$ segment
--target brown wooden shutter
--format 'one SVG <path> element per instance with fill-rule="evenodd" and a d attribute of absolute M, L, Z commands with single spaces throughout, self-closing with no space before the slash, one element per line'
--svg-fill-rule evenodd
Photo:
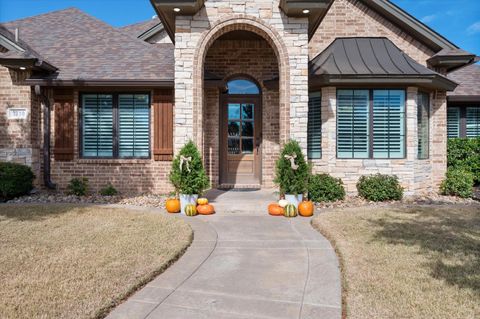
<path fill-rule="evenodd" d="M 56 161 L 69 161 L 73 160 L 74 154 L 74 113 L 73 94 L 73 90 L 60 89 L 62 90 L 55 89 L 53 96 L 54 102 L 55 126 L 54 157 Z"/>
<path fill-rule="evenodd" d="M 153 153 L 155 161 L 170 161 L 173 157 L 173 94 L 172 90 L 154 90 L 153 101 L 154 125 L 154 134 Z"/>

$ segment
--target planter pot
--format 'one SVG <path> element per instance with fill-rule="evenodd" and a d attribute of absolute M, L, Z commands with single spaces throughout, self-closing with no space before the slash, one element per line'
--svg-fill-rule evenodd
<path fill-rule="evenodd" d="M 285 194 L 285 199 L 291 204 L 295 205 L 295 207 L 299 207 L 297 206 L 302 202 L 303 198 L 303 194 L 293 195 L 295 194 Z"/>
<path fill-rule="evenodd" d="M 197 200 L 198 198 L 198 194 L 191 194 L 193 195 L 185 194 L 180 194 L 180 198 L 181 214 L 185 214 L 185 210 L 184 210 L 187 205 L 190 204 L 196 205 Z"/>

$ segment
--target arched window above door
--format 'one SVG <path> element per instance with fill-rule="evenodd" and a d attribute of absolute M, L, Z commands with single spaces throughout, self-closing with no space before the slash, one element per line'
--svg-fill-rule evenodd
<path fill-rule="evenodd" d="M 227 82 L 227 89 L 228 94 L 236 94 L 245 95 L 256 94 L 260 94 L 260 90 L 257 85 L 252 81 L 245 79 L 234 79 Z"/>

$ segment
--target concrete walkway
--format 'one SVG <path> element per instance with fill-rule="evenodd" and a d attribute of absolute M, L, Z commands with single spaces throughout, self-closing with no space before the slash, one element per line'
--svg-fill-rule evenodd
<path fill-rule="evenodd" d="M 216 215 L 185 218 L 194 229 L 194 240 L 190 248 L 176 263 L 114 310 L 107 318 L 166 318 L 170 319 L 221 318 L 273 318 L 341 318 L 341 298 L 340 275 L 336 256 L 328 241 L 310 226 L 310 218 L 290 218 L 266 216 L 266 205 L 275 199 L 273 192 L 266 191 L 252 192 L 223 192 L 215 191 L 208 194 L 218 211 Z"/>

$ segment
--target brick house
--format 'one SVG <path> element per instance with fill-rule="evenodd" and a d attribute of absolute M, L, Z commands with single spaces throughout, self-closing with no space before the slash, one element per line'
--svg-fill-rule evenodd
<path fill-rule="evenodd" d="M 168 179 L 172 156 L 191 138 L 200 148 L 213 187 L 273 187 L 274 162 L 284 142 L 292 138 L 299 142 L 312 164 L 314 172 L 326 172 L 343 180 L 349 192 L 355 192 L 355 183 L 361 175 L 378 173 L 397 174 L 408 194 L 435 191 L 446 172 L 446 136 L 480 136 L 480 73 L 476 55 L 462 50 L 387 0 L 192 0 L 179 2 L 151 0 L 159 18 L 121 28 L 114 28 L 76 9 L 68 9 L 0 24 L 0 159 L 30 164 L 38 177 L 37 185 L 64 189 L 72 177 L 88 177 L 94 191 L 110 182 L 122 192 L 166 192 L 171 190 Z"/>

